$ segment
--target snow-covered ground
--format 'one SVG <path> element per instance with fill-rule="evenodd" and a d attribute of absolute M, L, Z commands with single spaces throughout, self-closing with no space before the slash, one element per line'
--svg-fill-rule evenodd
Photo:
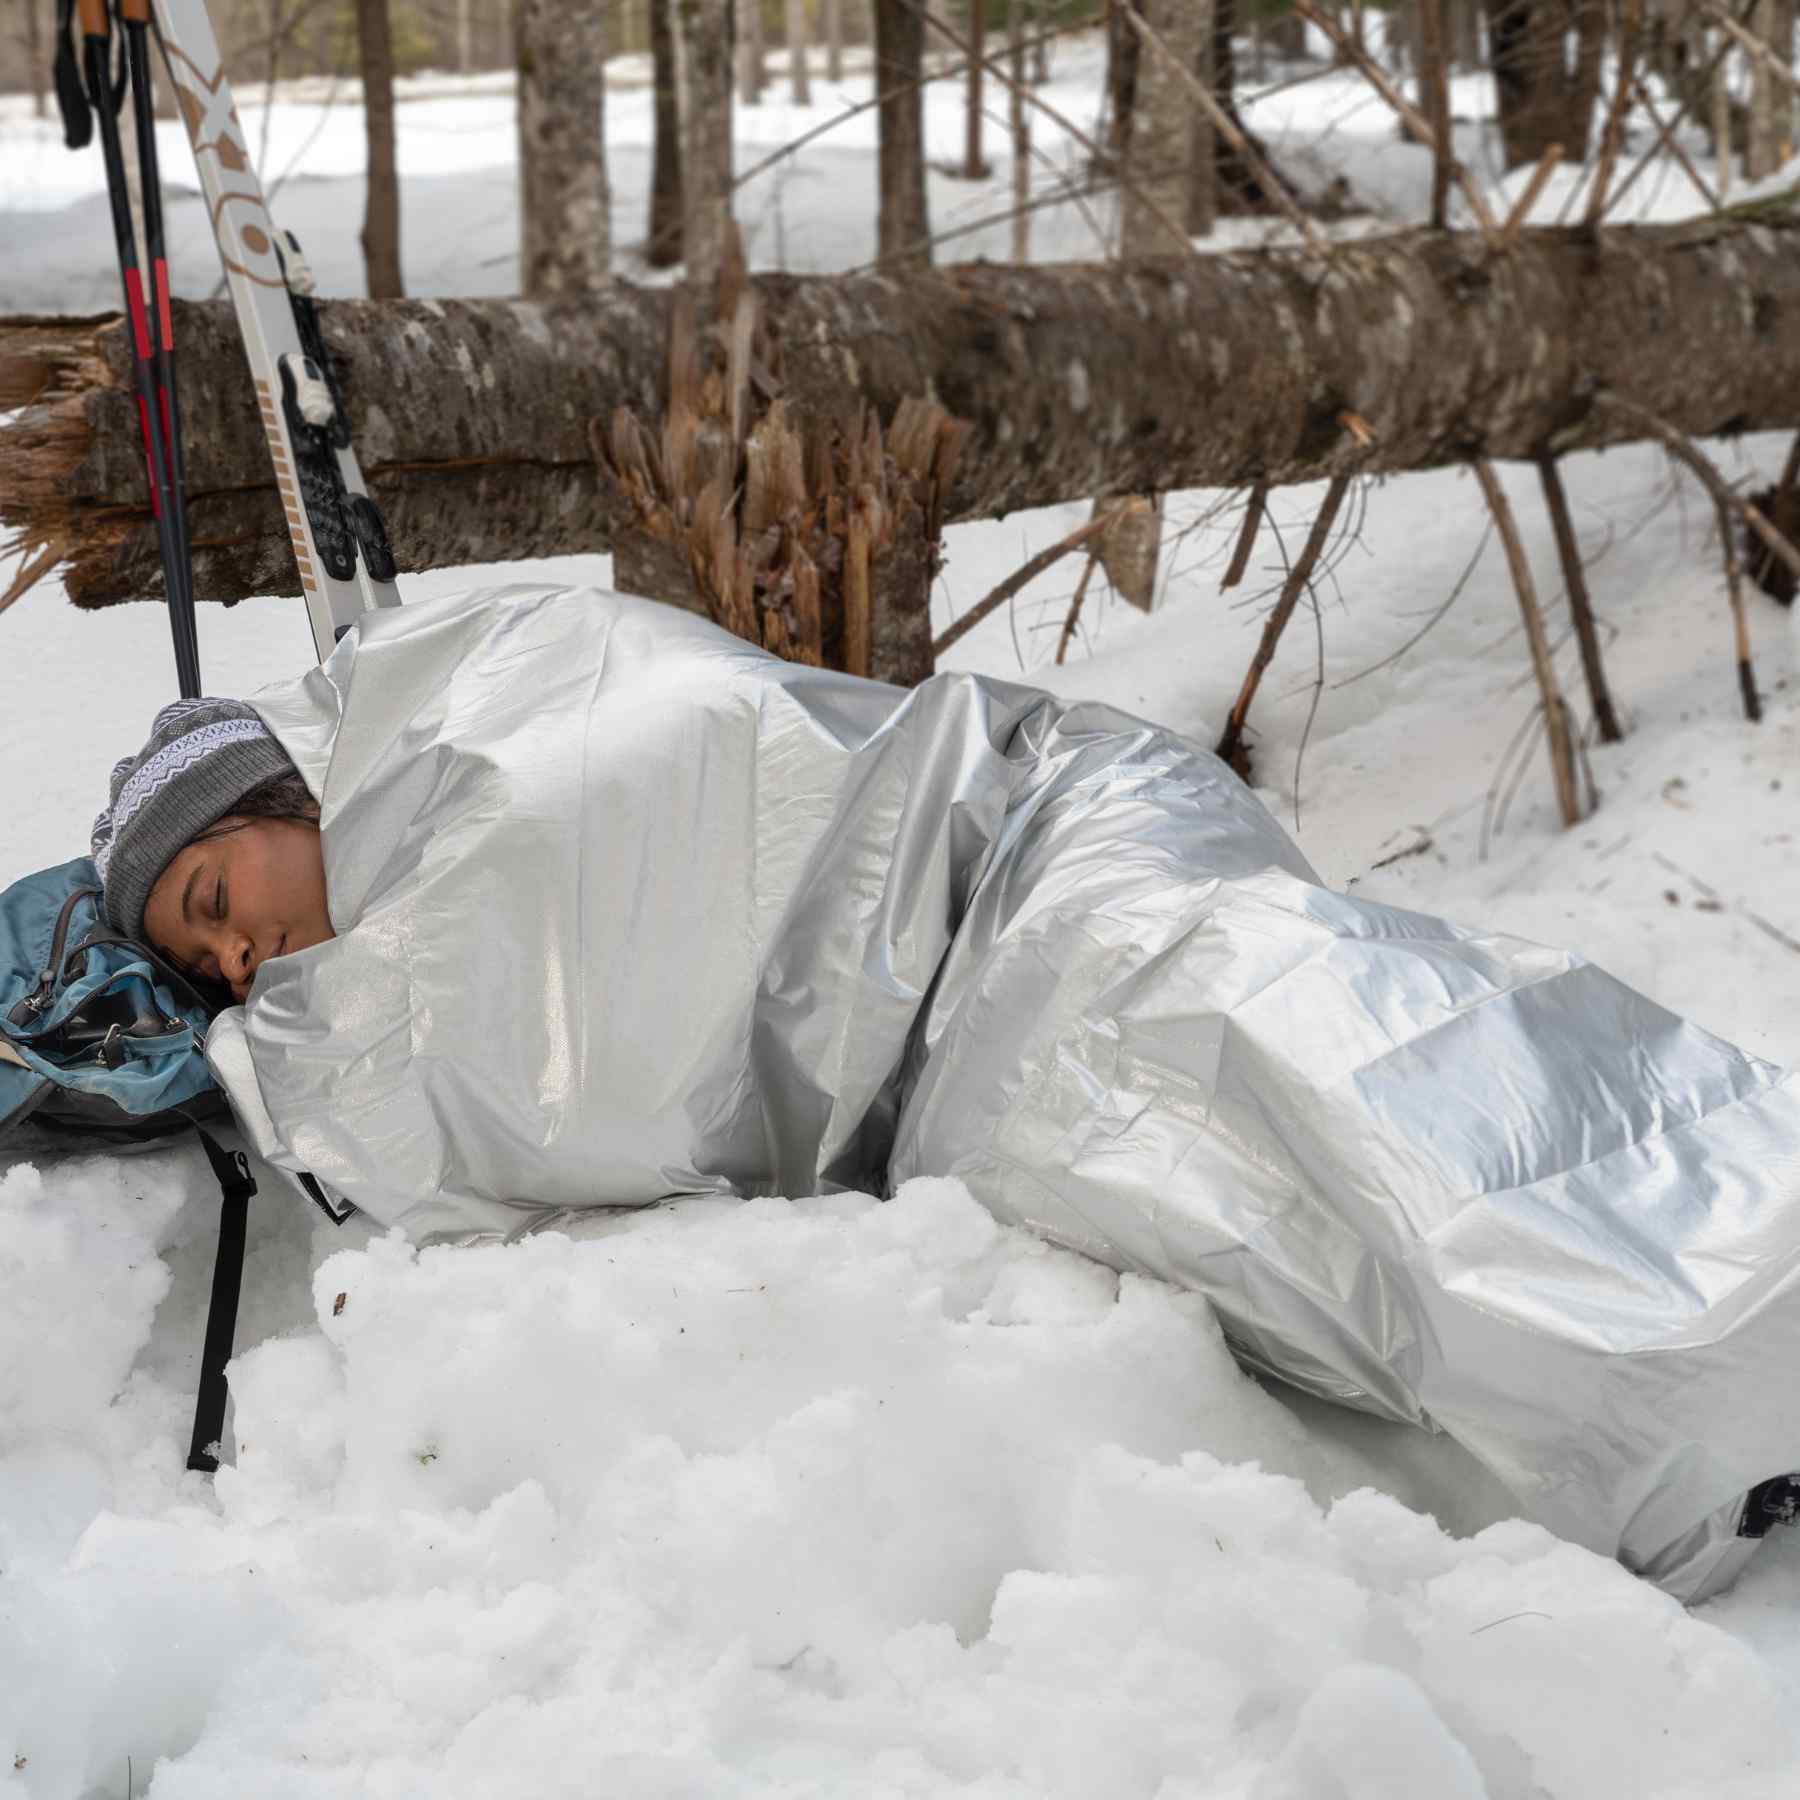
<path fill-rule="evenodd" d="M 671 1207 L 571 1240 L 421 1254 L 275 1198 L 256 1202 L 234 1373 L 236 1462 L 210 1483 L 182 1468 L 211 1253 L 216 1190 L 192 1152 L 0 1172 L 0 1792 L 38 1800 L 619 1795 L 1245 1796 L 1245 1800 L 1433 1800 L 1788 1795 L 1800 1788 L 1800 1537 L 1771 1539 L 1735 1592 L 1691 1615 L 1606 1562 L 1508 1518 L 1505 1497 L 1450 1444 L 1265 1390 L 1234 1369 L 1204 1304 L 1002 1231 L 952 1183 L 916 1182 L 885 1206 L 861 1197 Z M 1508 806 L 1512 744 L 1534 705 L 1515 600 L 1470 479 L 1446 472 L 1372 485 L 1264 684 L 1254 717 L 1259 785 L 1326 877 L 1370 895 L 1572 945 L 1683 1013 L 1781 1063 L 1800 1062 L 1800 646 L 1788 617 L 1757 595 L 1751 622 L 1766 719 L 1741 719 L 1710 507 L 1658 452 L 1636 448 L 1565 465 L 1628 740 L 1589 751 L 1600 810 L 1559 833 L 1539 749 Z M 1121 703 L 1211 740 L 1238 685 L 1284 559 L 1269 530 L 1241 589 L 1218 591 L 1237 523 L 1215 495 L 1185 495 L 1161 609 L 1143 618 L 1096 592 L 1067 665 L 1050 664 L 1077 570 L 1053 568 L 947 660 Z M 164 620 L 150 607 L 78 615 L 49 581 L 0 618 L 0 871 L 79 851 L 107 772 L 174 688 Z M 401 108 L 407 270 L 416 292 L 504 292 L 513 276 L 511 100 L 491 81 L 434 86 Z M 0 112 L 0 308 L 100 309 L 115 293 L 96 174 L 16 109 Z M 823 270 L 872 256 L 873 126 L 867 114 L 747 188 L 741 210 L 759 264 Z M 276 98 L 267 160 L 328 291 L 358 290 L 360 116 L 314 96 Z M 1361 91 L 1336 76 L 1263 103 L 1253 116 L 1279 146 L 1406 217 L 1422 203 L 1423 162 Z M 242 693 L 304 667 L 310 645 L 296 600 L 204 612 L 208 686 Z M 1078 520 L 1075 506 L 950 532 L 940 623 Z M 625 85 L 608 102 L 620 269 L 630 273 L 648 170 L 648 99 Z M 861 79 L 812 107 L 740 112 L 739 166 L 868 91 Z M 1530 479 L 1507 476 L 1559 639 L 1568 630 L 1548 527 Z M 1004 209 L 999 129 L 990 184 L 932 180 L 938 228 Z M 1051 98 L 1086 130 L 1095 115 L 1095 51 L 1061 49 Z M 197 201 L 173 214 L 181 290 L 204 294 L 216 277 Z M 1100 253 L 1073 203 L 1038 215 L 1040 255 Z M 1719 449 L 1732 475 L 1771 477 L 1786 446 L 1754 439 Z M 930 90 L 933 149 L 956 154 L 960 97 Z M 1284 489 L 1272 512 L 1290 550 L 1319 496 Z M 414 596 L 496 578 L 484 569 L 411 579 Z M 1639 184 L 1653 210 L 1682 204 L 1663 171 Z M 1006 253 L 998 224 L 957 253 Z M 1044 156 L 1073 171 L 1077 152 L 1040 134 Z M 605 557 L 555 565 L 604 583 Z M 1571 645 L 1562 674 L 1585 718 Z"/>

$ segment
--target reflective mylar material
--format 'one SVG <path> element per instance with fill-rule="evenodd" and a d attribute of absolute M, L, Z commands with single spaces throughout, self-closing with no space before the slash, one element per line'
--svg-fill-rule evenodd
<path fill-rule="evenodd" d="M 777 662 L 682 612 L 594 591 L 518 587 L 371 615 L 323 669 L 256 700 L 321 797 L 334 941 L 263 967 L 248 1005 L 214 1027 L 211 1057 L 263 1155 L 316 1174 L 415 1237 L 511 1233 L 584 1209 L 705 1191 L 797 1193 L 954 1174 L 998 1215 L 1120 1268 L 1146 1271 L 1206 1294 L 1246 1362 L 1322 1395 L 1449 1431 L 1504 1480 L 1529 1515 L 1693 1598 L 1732 1575 L 1750 1544 L 1734 1536 L 1748 1487 L 1800 1464 L 1800 1103 L 1778 1072 L 1679 1020 L 1571 955 L 1329 892 L 1244 785 L 1207 752 L 1120 713 L 970 676 L 939 676 L 910 693 Z"/>

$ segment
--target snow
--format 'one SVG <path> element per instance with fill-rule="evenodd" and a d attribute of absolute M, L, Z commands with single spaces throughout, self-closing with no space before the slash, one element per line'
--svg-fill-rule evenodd
<path fill-rule="evenodd" d="M 508 1247 L 419 1251 L 285 1201 L 271 1180 L 254 1206 L 233 1388 L 236 1461 L 210 1482 L 182 1468 L 215 1231 L 216 1190 L 193 1149 L 0 1171 L 0 1794 L 51 1800 L 523 1795 L 1241 1796 L 1243 1800 L 1515 1800 L 1792 1794 L 1800 1777 L 1800 1540 L 1772 1538 L 1733 1593 L 1690 1614 L 1611 1564 L 1511 1518 L 1505 1496 L 1451 1444 L 1262 1387 L 1235 1369 L 1204 1303 L 999 1229 L 953 1182 L 913 1182 L 885 1206 L 861 1196 L 674 1206 Z M 1253 717 L 1257 784 L 1328 879 L 1377 897 L 1572 945 L 1667 1004 L 1780 1063 L 1800 1061 L 1799 643 L 1790 617 L 1750 597 L 1763 724 L 1742 720 L 1709 503 L 1656 449 L 1633 448 L 1564 465 L 1627 740 L 1587 750 L 1601 808 L 1573 832 L 1557 831 L 1541 749 L 1498 816 L 1533 698 L 1513 592 L 1468 476 L 1446 471 L 1369 486 L 1262 686 Z M 1055 566 L 946 658 L 1217 735 L 1285 563 L 1320 494 L 1282 489 L 1242 587 L 1218 591 L 1238 523 L 1230 496 L 1174 495 L 1165 594 L 1146 617 L 1093 590 L 1068 664 L 1051 661 L 1079 569 Z M 36 867 L 80 850 L 108 771 L 173 687 L 165 621 L 151 607 L 78 614 L 47 581 L 0 619 L 1 869 Z M 513 279 L 511 105 L 504 81 L 431 79 L 400 107 L 409 276 L 416 292 L 503 292 Z M 0 305 L 81 310 L 114 303 L 95 168 L 0 102 Z M 758 264 L 837 268 L 872 257 L 873 119 L 864 114 L 739 196 Z M 267 168 L 303 158 L 277 209 L 303 235 L 326 292 L 358 291 L 359 114 L 314 90 L 277 92 Z M 1407 218 L 1424 205 L 1425 165 L 1351 81 L 1327 75 L 1252 109 L 1276 144 Z M 212 688 L 247 693 L 309 660 L 303 609 L 283 599 L 203 612 L 202 653 Z M 950 532 L 940 626 L 1084 516 L 1072 505 Z M 627 69 L 607 109 L 621 270 L 647 186 L 648 98 Z M 1587 716 L 1549 531 L 1529 470 L 1505 470 L 1574 707 Z M 869 91 L 861 74 L 812 107 L 740 111 L 739 165 Z M 938 227 L 1002 210 L 1008 181 L 998 129 L 990 183 L 932 179 Z M 1086 130 L 1095 114 L 1097 51 L 1059 47 L 1051 98 Z M 216 279 L 196 201 L 173 209 L 179 287 L 201 295 Z M 1036 215 L 1040 256 L 1100 253 L 1074 203 Z M 1772 479 L 1786 445 L 1756 438 L 1712 447 L 1732 479 Z M 929 133 L 946 158 L 960 141 L 960 96 L 929 88 Z M 486 569 L 408 578 L 415 597 L 508 575 Z M 1638 185 L 1661 217 L 1687 204 L 1662 169 Z M 604 583 L 606 557 L 531 566 Z M 961 241 L 964 253 L 1005 254 L 1000 224 Z M 1043 154 L 1073 172 L 1080 149 L 1040 132 Z M 1481 169 L 1483 126 L 1467 123 L 1458 146 Z"/>

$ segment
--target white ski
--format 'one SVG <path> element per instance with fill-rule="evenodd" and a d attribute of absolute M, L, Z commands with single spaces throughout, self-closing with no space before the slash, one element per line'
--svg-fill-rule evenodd
<path fill-rule="evenodd" d="M 318 654 L 322 661 L 362 611 L 399 604 L 393 562 L 381 516 L 367 493 L 312 309 L 310 275 L 294 238 L 275 231 L 224 72 L 205 0 L 153 0 L 167 68 L 185 121 L 254 382 Z"/>

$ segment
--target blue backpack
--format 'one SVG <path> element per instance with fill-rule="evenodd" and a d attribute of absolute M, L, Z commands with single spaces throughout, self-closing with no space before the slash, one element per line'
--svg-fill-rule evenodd
<path fill-rule="evenodd" d="M 206 1030 L 218 1006 L 158 953 L 115 932 L 100 909 L 101 884 L 92 860 L 82 858 L 23 877 L 0 893 L 0 1156 L 127 1150 L 161 1143 L 196 1129 L 222 1190 L 221 1227 L 188 1468 L 215 1471 L 226 1400 L 225 1370 L 234 1337 L 249 1197 L 257 1191 L 242 1152 L 227 1152 L 204 1126 L 228 1116 L 228 1106 L 203 1057 Z"/>
<path fill-rule="evenodd" d="M 163 1140 L 226 1113 L 224 1099 L 203 1058 L 204 1039 L 215 1006 L 155 951 L 113 932 L 100 909 L 101 883 L 91 859 L 82 858 L 22 878 L 0 894 L 0 1148 L 17 1155 L 122 1149 Z"/>

